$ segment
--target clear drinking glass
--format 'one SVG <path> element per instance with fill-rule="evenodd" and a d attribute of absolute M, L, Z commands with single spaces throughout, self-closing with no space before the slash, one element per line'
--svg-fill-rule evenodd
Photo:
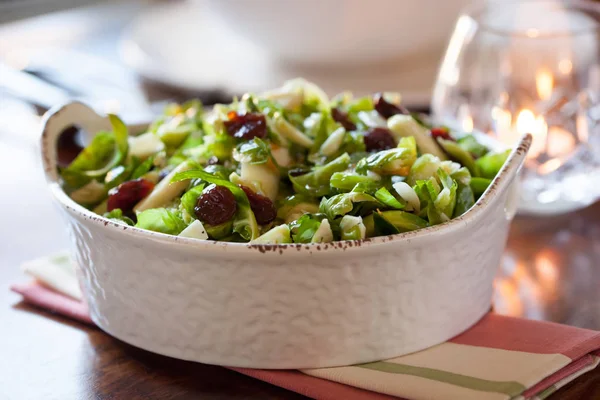
<path fill-rule="evenodd" d="M 524 133 L 533 133 L 534 140 L 523 174 L 521 212 L 543 214 L 559 213 L 585 207 L 600 198 L 600 4 L 584 1 L 561 1 L 557 0 L 523 1 L 500 0 L 475 5 L 465 11 L 458 20 L 439 72 L 432 103 L 432 111 L 437 119 L 467 131 L 474 129 L 489 133 L 508 145 L 512 145 Z"/>

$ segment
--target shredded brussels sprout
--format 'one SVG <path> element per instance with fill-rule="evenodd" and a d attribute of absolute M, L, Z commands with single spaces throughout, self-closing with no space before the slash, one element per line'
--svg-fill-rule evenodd
<path fill-rule="evenodd" d="M 475 136 L 429 125 L 427 118 L 409 114 L 401 104 L 400 94 L 387 93 L 355 98 L 347 91 L 331 99 L 316 85 L 300 78 L 284 83 L 281 88 L 257 94 L 246 94 L 230 103 L 204 107 L 198 100 L 171 105 L 139 136 L 129 137 L 127 128 L 117 116 L 109 115 L 112 131 L 98 132 L 89 145 L 70 164 L 60 170 L 64 190 L 74 201 L 115 222 L 166 234 L 198 239 L 264 244 L 321 243 L 342 240 L 355 240 L 416 230 L 444 223 L 467 212 L 486 190 L 505 163 L 509 153 L 492 151 Z"/>

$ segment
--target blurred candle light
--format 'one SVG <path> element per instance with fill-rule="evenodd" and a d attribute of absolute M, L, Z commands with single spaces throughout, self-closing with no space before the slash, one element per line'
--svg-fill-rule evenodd
<path fill-rule="evenodd" d="M 556 170 L 562 165 L 562 161 L 558 158 L 554 158 L 542 164 L 538 167 L 538 172 L 542 175 L 546 175 Z"/>
<path fill-rule="evenodd" d="M 574 147 L 576 146 L 575 139 L 571 133 L 557 126 L 551 126 L 548 131 L 548 139 L 547 155 L 554 158 L 568 154 L 573 151 Z"/>
<path fill-rule="evenodd" d="M 570 154 L 577 145 L 574 135 L 570 132 L 558 126 L 549 126 L 543 115 L 536 115 L 531 109 L 523 108 L 514 115 L 508 110 L 499 105 L 492 108 L 491 116 L 495 124 L 495 129 L 501 142 L 510 146 L 514 145 L 522 135 L 529 133 L 533 136 L 533 141 L 527 157 L 532 160 L 544 155 L 544 160 L 538 166 L 538 173 L 547 174 L 557 169 L 562 165 L 564 156 Z M 535 81 L 537 93 L 540 99 L 547 100 L 552 97 L 555 82 L 552 72 L 546 68 L 540 68 L 535 75 Z M 584 125 L 587 121 L 585 115 L 577 120 L 579 134 L 587 140 L 587 129 Z M 570 60 L 564 58 L 559 65 L 563 73 L 573 67 Z M 463 125 L 469 122 L 462 118 Z M 500 100 L 504 100 L 505 94 L 503 93 Z"/>
<path fill-rule="evenodd" d="M 576 118 L 576 128 L 578 135 L 580 141 L 584 143 L 588 142 L 589 131 L 589 127 L 587 115 L 583 112 L 578 112 L 578 114 Z"/>
<path fill-rule="evenodd" d="M 515 316 L 525 316 L 538 319 L 543 318 L 543 311 L 542 307 L 544 298 L 543 293 L 543 289 L 534 278 L 525 264 L 521 263 L 517 263 L 513 271 L 505 276 L 498 276 L 494 281 L 494 310 L 500 314 Z"/>
<path fill-rule="evenodd" d="M 524 109 L 519 112 L 516 120 L 515 129 L 519 136 L 529 133 L 533 136 L 533 141 L 528 154 L 528 158 L 534 158 L 543 153 L 545 149 L 548 130 L 547 124 L 542 116 L 537 116 L 530 110 Z"/>
<path fill-rule="evenodd" d="M 491 112 L 498 138 L 501 142 L 511 147 L 518 139 L 518 133 L 512 129 L 512 115 L 510 111 L 502 109 L 503 108 L 497 106 L 492 108 Z"/>
<path fill-rule="evenodd" d="M 545 100 L 551 97 L 554 87 L 554 78 L 551 72 L 547 68 L 542 68 L 537 72 L 535 77 L 536 83 L 536 87 L 538 95 L 541 100 Z"/>
<path fill-rule="evenodd" d="M 535 267 L 539 283 L 540 282 L 545 290 L 555 289 L 558 282 L 558 278 L 559 272 L 558 267 L 555 261 L 555 256 L 547 251 L 543 251 L 536 255 L 535 260 Z"/>
<path fill-rule="evenodd" d="M 471 116 L 467 116 L 463 119 L 462 126 L 463 130 L 466 132 L 472 132 L 473 130 L 473 120 Z"/>
<path fill-rule="evenodd" d="M 470 111 L 468 106 L 467 105 L 463 105 L 459 107 L 458 114 L 459 121 L 461 121 L 461 123 L 463 131 L 468 132 L 472 132 L 473 128 L 473 119 Z"/>
<path fill-rule="evenodd" d="M 509 278 L 499 278 L 494 281 L 495 296 L 494 297 L 494 308 L 497 313 L 512 316 L 522 316 L 524 313 L 523 303 L 519 295 L 516 285 Z"/>
<path fill-rule="evenodd" d="M 559 61 L 558 68 L 562 75 L 570 75 L 572 71 L 573 67 L 572 61 L 568 59 L 563 59 Z"/>

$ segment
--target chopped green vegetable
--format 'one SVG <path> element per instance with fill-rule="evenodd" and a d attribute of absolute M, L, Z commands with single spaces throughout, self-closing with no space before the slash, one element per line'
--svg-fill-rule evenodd
<path fill-rule="evenodd" d="M 326 195 L 330 193 L 330 180 L 332 175 L 336 172 L 340 172 L 346 170 L 350 163 L 350 159 L 349 154 L 345 153 L 327 164 L 322 166 L 314 167 L 311 172 L 298 176 L 294 176 L 290 175 L 289 178 L 293 185 L 296 192 L 313 197 L 318 197 Z"/>
<path fill-rule="evenodd" d="M 479 176 L 479 168 L 475 161 L 473 157 L 468 151 L 464 149 L 455 142 L 450 140 L 438 139 L 438 141 L 445 151 L 449 154 L 451 158 L 455 160 L 467 168 L 473 176 Z"/>
<path fill-rule="evenodd" d="M 119 223 L 124 223 L 127 225 L 131 226 L 135 225 L 132 219 L 126 216 L 124 216 L 122 210 L 117 208 L 103 214 L 104 217 Z"/>
<path fill-rule="evenodd" d="M 434 206 L 449 219 L 452 217 L 456 203 L 456 199 L 457 183 L 451 178 L 447 174 L 441 167 L 437 172 L 440 183 L 442 184 L 442 189 L 438 195 L 434 202 Z"/>
<path fill-rule="evenodd" d="M 290 226 L 294 243 L 310 243 L 312 240 L 315 234 L 321 225 L 321 221 L 323 220 L 323 216 L 316 215 L 312 214 L 305 214 L 299 219 L 291 223 Z"/>
<path fill-rule="evenodd" d="M 420 125 L 412 116 L 399 114 L 393 116 L 387 121 L 388 127 L 395 136 L 397 140 L 404 137 L 414 137 L 417 146 L 421 154 L 429 153 L 437 157 L 442 160 L 446 160 L 447 158 L 443 151 L 439 147 L 435 140 L 431 137 L 427 129 Z"/>
<path fill-rule="evenodd" d="M 181 200 L 181 206 L 184 211 L 190 216 L 194 216 L 194 209 L 196 205 L 198 199 L 202 193 L 205 186 L 202 182 L 201 184 L 193 187 L 182 195 Z"/>
<path fill-rule="evenodd" d="M 251 242 L 255 244 L 278 244 L 293 243 L 290 234 L 290 229 L 286 224 L 280 225 L 273 228 Z"/>
<path fill-rule="evenodd" d="M 352 191 L 357 185 L 361 184 L 364 191 L 374 192 L 382 183 L 381 177 L 375 174 L 361 175 L 351 172 L 346 171 L 344 172 L 336 172 L 330 177 L 330 186 L 341 191 Z"/>
<path fill-rule="evenodd" d="M 311 242 L 316 243 L 326 243 L 334 241 L 334 236 L 328 219 L 324 218 L 321 222 L 318 228 L 312 237 Z"/>
<path fill-rule="evenodd" d="M 467 135 L 457 140 L 457 144 L 466 151 L 470 153 L 476 157 L 481 157 L 485 155 L 489 150 L 483 145 L 477 141 L 473 135 Z"/>
<path fill-rule="evenodd" d="M 435 175 L 439 168 L 440 168 L 441 162 L 439 158 L 431 154 L 424 154 L 418 157 L 412 166 L 408 175 L 406 179 L 406 183 L 410 185 L 415 185 L 418 180 L 426 180 Z"/>
<path fill-rule="evenodd" d="M 429 225 L 427 221 L 411 213 L 406 212 L 402 211 L 386 211 L 378 213 L 378 214 L 401 232 L 406 232 L 424 228 L 428 227 Z"/>
<path fill-rule="evenodd" d="M 199 239 L 204 240 L 208 239 L 208 235 L 202 223 L 198 220 L 195 220 L 189 224 L 178 236 L 182 237 Z"/>
<path fill-rule="evenodd" d="M 92 180 L 81 187 L 77 189 L 70 193 L 70 197 L 75 201 L 85 206 L 92 206 L 97 204 L 103 201 L 107 194 L 107 190 L 106 186 L 100 183 L 95 180 Z"/>
<path fill-rule="evenodd" d="M 113 132 L 99 132 L 93 139 L 89 146 L 84 149 L 66 169 L 62 170 L 61 175 L 64 181 L 72 188 L 79 188 L 94 179 L 98 180 L 102 178 L 113 168 L 117 166 L 126 159 L 128 148 L 128 132 L 126 126 L 117 116 L 110 114 L 109 116 L 110 122 L 113 128 Z"/>
<path fill-rule="evenodd" d="M 344 193 L 333 196 L 329 198 L 323 198 L 319 207 L 319 212 L 324 213 L 331 220 L 335 219 L 338 216 L 346 215 L 352 211 L 356 203 L 361 203 L 366 202 L 375 207 L 381 205 L 376 198 L 366 193 L 354 192 Z"/>
<path fill-rule="evenodd" d="M 165 149 L 165 145 L 154 133 L 150 132 L 145 133 L 137 136 L 130 137 L 128 141 L 129 147 L 129 155 L 132 157 L 136 157 L 139 159 L 144 159 L 155 154 L 164 150 Z"/>
<path fill-rule="evenodd" d="M 397 234 L 401 232 L 398 228 L 382 216 L 380 211 L 372 213 L 374 225 L 373 231 L 375 236 L 381 236 Z"/>
<path fill-rule="evenodd" d="M 186 228 L 186 225 L 182 218 L 173 211 L 165 208 L 159 208 L 155 209 L 148 209 L 137 214 L 137 222 L 135 226 L 139 228 L 162 233 L 174 235 L 177 235 Z"/>
<path fill-rule="evenodd" d="M 141 177 L 147 173 L 151 170 L 154 164 L 154 161 L 155 157 L 153 156 L 148 157 L 148 158 L 138 165 L 136 167 L 131 175 L 131 179 L 137 179 Z"/>
<path fill-rule="evenodd" d="M 405 209 L 405 205 L 397 199 L 384 187 L 382 187 L 375 193 L 375 197 L 382 203 L 386 205 L 387 207 L 399 210 Z"/>
<path fill-rule="evenodd" d="M 476 198 L 480 197 L 487 189 L 490 184 L 491 184 L 492 180 L 490 179 L 477 177 L 473 177 L 470 182 L 470 186 Z"/>
<path fill-rule="evenodd" d="M 467 135 L 434 125 L 421 115 L 396 114 L 388 118 L 377 95 L 355 98 L 347 91 L 330 100 L 320 87 L 301 79 L 286 82 L 281 88 L 257 94 L 245 94 L 228 104 L 216 104 L 206 110 L 197 99 L 181 105 L 172 104 L 139 136 L 129 137 L 127 127 L 117 116 L 109 115 L 111 131 L 97 133 L 88 146 L 67 166 L 60 169 L 64 191 L 76 202 L 119 223 L 132 224 L 140 228 L 195 239 L 265 244 L 272 243 L 325 243 L 337 240 L 354 240 L 411 231 L 446 222 L 467 212 L 484 192 L 505 163 L 509 152 L 493 152 L 475 135 Z M 376 146 L 374 128 L 389 130 L 394 139 Z M 385 102 L 400 105 L 400 94 L 384 93 Z"/>
<path fill-rule="evenodd" d="M 208 235 L 210 239 L 217 240 L 222 240 L 232 235 L 233 229 L 233 221 L 228 221 L 218 225 L 211 225 L 205 224 L 204 226 Z"/>
<path fill-rule="evenodd" d="M 104 182 L 106 189 L 109 189 L 117 186 L 126 181 L 130 177 L 131 173 L 131 169 L 122 165 L 118 165 L 112 169 L 106 174 Z"/>
<path fill-rule="evenodd" d="M 341 240 L 358 240 L 366 238 L 366 228 L 360 216 L 355 216 L 345 215 L 340 222 L 340 228 Z"/>
<path fill-rule="evenodd" d="M 287 121 L 285 119 L 281 114 L 275 114 L 273 121 L 273 130 L 278 134 L 294 143 L 306 148 L 313 147 L 314 141 L 299 130 Z"/>
<path fill-rule="evenodd" d="M 234 152 L 233 157 L 239 162 L 253 164 L 263 164 L 267 162 L 272 158 L 271 153 L 270 147 L 262 140 L 258 138 L 255 138 L 250 141 L 242 143 Z"/>
<path fill-rule="evenodd" d="M 239 233 L 245 240 L 255 240 L 259 235 L 259 231 L 255 216 L 252 211 L 247 197 L 243 190 L 238 186 L 228 181 L 216 177 L 202 170 L 188 170 L 190 171 L 181 172 L 175 175 L 170 181 L 175 182 L 191 179 L 200 179 L 213 184 L 226 187 L 233 193 L 238 205 L 235 219 L 233 225 L 233 232 Z"/>
<path fill-rule="evenodd" d="M 476 160 L 476 164 L 480 172 L 479 176 L 489 179 L 493 179 L 498 173 L 504 164 L 510 153 L 510 150 L 502 152 L 491 152 L 480 158 Z"/>
<path fill-rule="evenodd" d="M 289 223 L 299 218 L 304 214 L 311 213 L 317 213 L 319 209 L 319 204 L 312 198 L 297 194 L 283 199 L 279 202 L 279 206 L 277 214 L 277 218 Z"/>
<path fill-rule="evenodd" d="M 469 185 L 461 182 L 457 182 L 456 199 L 456 204 L 452 218 L 455 218 L 460 216 L 466 212 L 474 205 L 475 199 L 473 191 Z"/>
<path fill-rule="evenodd" d="M 340 127 L 331 134 L 323 143 L 320 148 L 319 152 L 323 155 L 330 156 L 336 153 L 340 148 L 343 142 L 346 135 L 344 128 Z"/>
<path fill-rule="evenodd" d="M 417 157 L 416 143 L 413 137 L 407 137 L 401 139 L 396 149 L 385 150 L 375 153 L 368 157 L 361 160 L 357 165 L 356 170 L 360 173 L 365 173 L 371 171 L 383 175 L 394 175 L 407 176 Z"/>

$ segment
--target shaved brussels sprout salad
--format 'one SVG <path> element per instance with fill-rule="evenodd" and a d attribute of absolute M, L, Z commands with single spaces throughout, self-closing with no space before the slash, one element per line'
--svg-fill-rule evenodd
<path fill-rule="evenodd" d="M 368 238 L 411 231 L 446 222 L 465 213 L 484 192 L 506 160 L 508 152 L 492 152 L 472 135 L 452 131 L 444 126 L 432 126 L 403 107 L 398 94 L 384 93 L 357 98 L 347 91 L 330 100 L 319 87 L 300 78 L 285 83 L 281 88 L 261 94 L 247 94 L 229 104 L 218 104 L 206 110 L 198 100 L 171 106 L 139 136 L 129 136 L 127 128 L 117 116 L 109 115 L 113 131 L 99 132 L 68 166 L 60 169 L 64 190 L 74 201 L 115 222 L 170 235 L 230 242 L 271 243 L 317 243 Z"/>

